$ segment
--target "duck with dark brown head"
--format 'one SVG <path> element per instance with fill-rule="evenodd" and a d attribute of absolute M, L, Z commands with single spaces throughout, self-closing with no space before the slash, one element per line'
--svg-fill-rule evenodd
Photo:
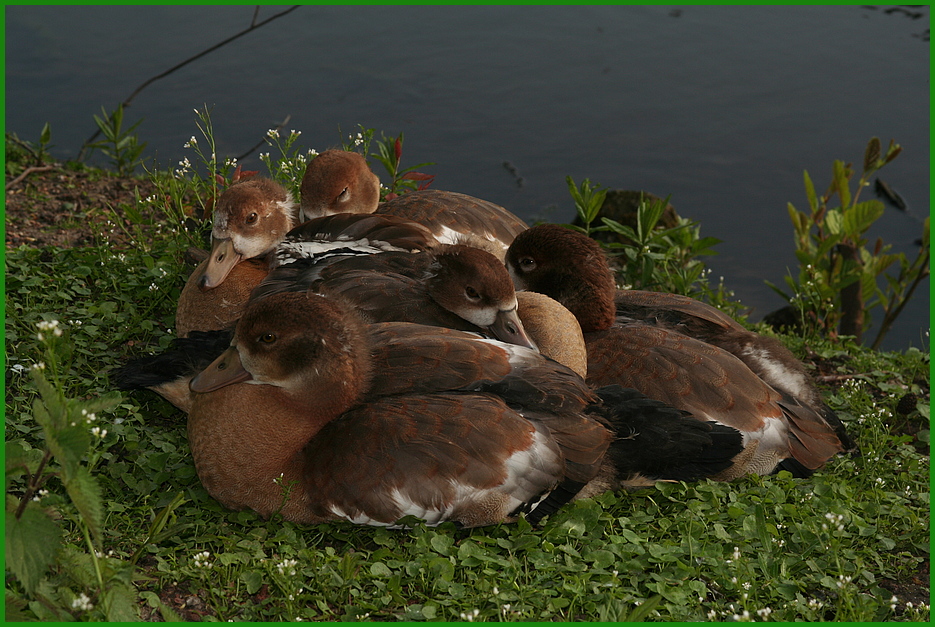
<path fill-rule="evenodd" d="M 686 410 L 699 417 L 735 427 L 745 434 L 746 452 L 724 478 L 752 472 L 766 474 L 783 467 L 802 477 L 811 473 L 836 454 L 855 447 L 837 417 L 824 403 L 801 363 L 777 341 L 748 331 L 718 310 L 686 297 L 656 293 L 618 291 L 605 254 L 598 243 L 584 235 L 558 225 L 538 225 L 518 235 L 508 251 L 506 263 L 517 288 L 543 293 L 561 302 L 576 316 L 583 330 L 588 351 L 588 380 L 592 385 L 621 384 Z"/>

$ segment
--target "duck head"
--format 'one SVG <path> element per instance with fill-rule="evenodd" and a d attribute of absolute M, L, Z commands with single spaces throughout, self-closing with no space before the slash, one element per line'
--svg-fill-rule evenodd
<path fill-rule="evenodd" d="M 295 224 L 295 203 L 288 191 L 277 183 L 268 179 L 254 178 L 232 185 L 220 195 L 214 213 L 212 235 L 212 249 L 199 286 L 203 290 L 211 289 L 221 284 L 235 265 L 243 260 L 262 256 L 274 249 Z"/>
<path fill-rule="evenodd" d="M 609 328 L 615 320 L 614 298 L 616 291 L 616 283 L 606 257 L 599 243 L 581 233 L 553 224 L 541 224 L 533 227 L 517 235 L 507 252 L 506 265 L 516 289 L 539 292 L 557 300 L 576 316 L 584 333 Z"/>
<path fill-rule="evenodd" d="M 341 150 L 328 150 L 323 152 L 309 162 L 301 184 L 301 221 L 337 213 L 374 213 L 379 203 L 380 182 L 378 177 L 372 172 L 364 157 L 358 153 Z"/>
<path fill-rule="evenodd" d="M 517 312 L 517 301 L 513 285 L 508 274 L 499 260 L 490 253 L 480 249 L 462 245 L 451 245 L 435 255 L 435 262 L 429 266 L 426 285 L 429 294 L 439 305 L 480 328 L 486 329 L 499 340 L 538 350 L 535 343 L 528 337 Z"/>
<path fill-rule="evenodd" d="M 192 392 L 207 393 L 240 382 L 273 386 L 297 402 L 311 403 L 324 415 L 335 417 L 356 401 L 368 389 L 370 380 L 369 349 L 367 342 L 365 324 L 352 310 L 335 299 L 312 293 L 287 292 L 270 296 L 251 305 L 239 321 L 230 347 L 190 382 Z"/>

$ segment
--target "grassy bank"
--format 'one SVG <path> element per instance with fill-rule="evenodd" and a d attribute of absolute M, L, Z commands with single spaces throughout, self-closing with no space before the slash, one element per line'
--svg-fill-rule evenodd
<path fill-rule="evenodd" d="M 913 349 L 902 353 L 882 353 L 811 337 L 781 336 L 794 352 L 825 375 L 826 398 L 858 439 L 863 455 L 836 459 L 810 479 L 794 479 L 786 473 L 722 483 L 671 484 L 575 502 L 535 529 L 524 523 L 462 531 L 450 525 L 399 532 L 340 524 L 308 526 L 224 510 L 200 487 L 186 442 L 184 414 L 149 392 L 115 396 L 107 373 L 130 357 L 165 347 L 173 337 L 175 304 L 190 268 L 182 260 L 184 248 L 199 237 L 174 228 L 139 230 L 147 221 L 165 219 L 152 202 L 115 207 L 111 227 L 131 235 L 117 246 L 101 232 L 96 244 L 66 249 L 24 246 L 6 249 L 6 459 L 23 462 L 7 470 L 7 619 L 131 620 L 155 617 L 192 620 L 734 620 L 928 620 L 929 506 L 929 355 Z M 61 535 L 61 550 L 21 561 L 16 549 L 29 545 L 29 534 L 53 534 L 42 521 L 34 529 L 15 527 L 12 556 L 10 523 L 28 486 L 22 468 L 35 472 L 48 445 L 61 450 L 44 467 L 54 472 L 25 508 L 39 522 L 43 511 Z M 43 380 L 64 399 L 62 415 L 97 417 L 63 435 L 44 426 L 57 408 L 38 392 Z M 80 457 L 69 460 L 70 438 L 87 442 Z M 99 512 L 89 505 L 97 489 Z"/>

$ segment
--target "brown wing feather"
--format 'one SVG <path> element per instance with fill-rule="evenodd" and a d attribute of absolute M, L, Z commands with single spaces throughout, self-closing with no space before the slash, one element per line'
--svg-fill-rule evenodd
<path fill-rule="evenodd" d="M 594 386 L 617 384 L 636 389 L 647 396 L 690 412 L 698 418 L 713 419 L 743 431 L 756 431 L 762 428 L 765 419 L 781 417 L 780 395 L 756 376 L 739 360 L 725 351 L 683 335 L 656 327 L 635 323 L 624 325 L 616 325 L 605 331 L 586 334 L 588 350 L 588 382 Z"/>
<path fill-rule="evenodd" d="M 434 190 L 422 190 L 401 195 L 380 205 L 376 213 L 403 217 L 428 226 L 439 225 L 446 225 L 456 230 L 476 234 L 489 232 L 508 245 L 519 232 L 526 230 L 527 225 L 515 215 L 499 205 L 459 193 Z"/>
<path fill-rule="evenodd" d="M 504 462 L 513 454 L 532 446 L 535 426 L 497 399 L 484 395 L 461 397 L 426 395 L 380 399 L 347 413 L 321 431 L 306 450 L 306 484 L 309 492 L 316 495 L 316 515 L 325 516 L 324 503 L 332 504 L 352 517 L 362 513 L 386 523 L 397 521 L 403 513 L 393 496 L 397 492 L 410 502 L 427 510 L 443 509 L 457 502 L 459 485 L 481 490 L 496 488 L 508 479 L 508 470 Z M 515 486 L 508 487 L 521 501 L 552 487 L 564 472 L 554 444 L 551 459 L 537 459 Z"/>
<path fill-rule="evenodd" d="M 383 215 L 348 213 L 339 213 L 309 220 L 293 229 L 287 234 L 287 238 L 306 240 L 330 241 L 367 239 L 385 242 L 399 248 L 411 251 L 415 250 L 422 251 L 433 248 L 438 244 L 431 232 L 423 225 L 406 218 L 392 215 Z"/>
<path fill-rule="evenodd" d="M 716 308 L 695 299 L 683 295 L 637 290 L 618 290 L 615 295 L 615 304 L 618 316 L 625 316 L 652 323 L 656 319 L 662 324 L 681 324 L 689 327 L 701 325 L 713 326 L 717 329 L 748 332 L 745 328 L 730 317 Z"/>

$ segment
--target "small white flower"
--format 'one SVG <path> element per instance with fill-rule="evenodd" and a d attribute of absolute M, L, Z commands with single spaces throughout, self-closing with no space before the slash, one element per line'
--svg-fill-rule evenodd
<path fill-rule="evenodd" d="M 267 136 L 271 138 L 279 138 L 279 134 L 278 130 L 274 129 L 269 129 L 267 132 Z"/>
<path fill-rule="evenodd" d="M 210 552 L 206 551 L 195 554 L 193 560 L 195 566 L 199 568 L 210 568 L 211 564 L 209 561 L 210 556 Z"/>
<path fill-rule="evenodd" d="M 40 371 L 45 370 L 46 366 L 44 362 L 43 361 L 39 361 L 32 365 L 32 368 Z"/>
<path fill-rule="evenodd" d="M 741 558 L 741 554 L 739 548 L 740 547 L 735 546 L 732 554 L 732 558 L 735 560 L 739 560 Z"/>
<path fill-rule="evenodd" d="M 717 617 L 717 613 L 716 611 L 712 609 L 713 610 L 709 610 L 707 614 L 707 618 L 711 621 L 712 621 Z"/>
<path fill-rule="evenodd" d="M 289 575 L 293 576 L 296 575 L 296 571 L 294 567 L 299 563 L 293 559 L 286 559 L 276 565 L 280 575 L 285 575 L 287 570 L 289 571 Z"/>
<path fill-rule="evenodd" d="M 757 615 L 758 615 L 763 618 L 765 618 L 769 616 L 772 612 L 771 608 L 767 607 L 766 607 L 756 611 Z"/>
<path fill-rule="evenodd" d="M 82 593 L 72 601 L 72 608 L 76 609 L 80 609 L 85 611 L 89 611 L 93 609 L 93 605 L 90 601 L 90 598 L 86 594 Z"/>

